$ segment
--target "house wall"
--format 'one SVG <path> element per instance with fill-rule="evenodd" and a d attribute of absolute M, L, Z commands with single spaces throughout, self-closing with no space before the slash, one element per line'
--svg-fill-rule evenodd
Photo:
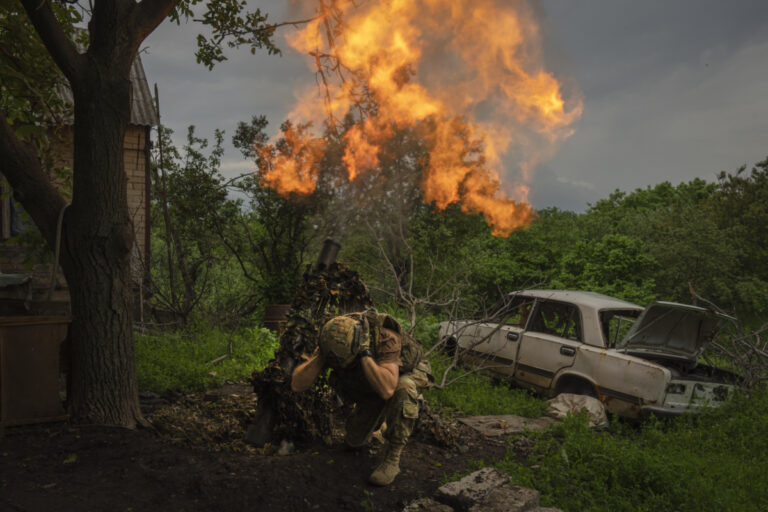
<path fill-rule="evenodd" d="M 143 274 L 148 257 L 146 238 L 148 233 L 147 204 L 147 153 L 148 145 L 146 140 L 147 130 L 142 126 L 130 125 L 127 131 L 124 143 L 124 160 L 125 170 L 128 178 L 127 191 L 129 211 L 133 221 L 135 236 L 135 248 L 132 263 L 132 268 L 137 281 L 142 279 Z"/>
<path fill-rule="evenodd" d="M 147 185 L 147 137 L 148 131 L 146 126 L 128 125 L 124 141 L 124 163 L 128 181 L 127 186 L 128 206 L 135 230 L 135 244 L 131 261 L 134 280 L 137 284 L 142 281 L 148 261 L 147 238 L 148 231 L 146 203 Z M 25 262 L 24 250 L 9 241 L 0 241 L 0 273 L 18 273 L 31 274 L 33 278 L 34 297 L 40 299 L 46 296 L 50 285 L 51 265 L 34 263 Z M 53 167 L 72 169 L 74 156 L 72 127 L 66 127 L 60 132 L 62 141 L 53 145 L 51 155 Z M 54 300 L 69 300 L 64 278 L 59 274 L 54 294 Z M 71 179 L 66 179 L 59 184 L 66 195 L 71 189 Z"/>

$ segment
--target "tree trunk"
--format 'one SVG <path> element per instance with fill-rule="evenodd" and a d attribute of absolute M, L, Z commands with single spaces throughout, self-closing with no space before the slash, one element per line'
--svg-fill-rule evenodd
<path fill-rule="evenodd" d="M 124 170 L 123 151 L 125 129 L 130 120 L 130 69 L 141 42 L 171 11 L 180 0 L 101 0 L 92 3 L 89 22 L 90 46 L 85 54 L 80 53 L 64 32 L 48 0 L 19 0 L 53 60 L 71 84 L 75 102 L 73 197 L 63 222 L 61 266 L 68 283 L 72 303 L 70 392 L 68 408 L 73 422 L 133 427 L 145 422 L 139 408 L 132 327 L 130 256 L 134 237 L 127 202 L 127 177 Z M 17 196 L 52 248 L 56 238 L 57 219 L 65 204 L 64 199 L 47 177 L 33 144 L 20 140 L 0 107 L 0 155 L 5 173 Z"/>
<path fill-rule="evenodd" d="M 97 59 L 89 59 L 87 74 L 75 90 L 74 193 L 72 203 L 67 212 L 63 239 L 65 244 L 62 265 L 68 282 L 74 315 L 71 328 L 72 356 L 69 409 L 72 420 L 78 423 L 110 424 L 131 427 L 143 422 L 138 400 L 132 325 L 132 283 L 130 271 L 130 257 L 134 237 L 127 201 L 127 177 L 124 169 L 123 150 L 125 128 L 130 118 L 130 83 L 127 73 L 94 63 Z"/>

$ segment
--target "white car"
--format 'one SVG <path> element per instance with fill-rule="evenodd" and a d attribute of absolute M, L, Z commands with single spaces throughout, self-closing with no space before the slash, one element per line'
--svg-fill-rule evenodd
<path fill-rule="evenodd" d="M 717 406 L 723 403 L 734 388 L 738 376 L 701 363 L 699 359 L 707 343 L 714 338 L 725 321 L 733 321 L 731 317 L 697 306 L 666 302 L 654 302 L 646 308 L 597 293 L 559 290 L 526 290 L 510 294 L 510 314 L 504 321 L 491 323 L 467 320 L 440 323 L 440 335 L 450 352 L 459 349 L 462 359 L 469 359 L 522 385 L 551 396 L 564 392 L 589 395 L 599 398 L 609 411 L 625 417 L 640 417 L 650 413 L 661 415 L 677 415 L 706 405 Z"/>

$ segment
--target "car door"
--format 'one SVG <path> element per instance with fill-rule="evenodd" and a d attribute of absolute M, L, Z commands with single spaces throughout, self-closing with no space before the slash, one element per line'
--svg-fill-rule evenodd
<path fill-rule="evenodd" d="M 582 319 L 578 307 L 570 303 L 539 299 L 536 304 L 526 329 L 521 336 L 517 353 L 514 377 L 520 382 L 542 388 L 549 388 L 555 375 L 562 369 L 573 365 L 582 343 Z"/>
<path fill-rule="evenodd" d="M 534 298 L 523 296 L 514 296 L 507 305 L 503 307 L 504 312 L 499 322 L 483 322 L 467 327 L 465 340 L 472 340 L 471 343 L 466 342 L 460 343 L 474 361 L 481 363 L 485 367 L 506 375 L 513 376 L 515 359 L 517 355 L 518 345 L 530 313 L 534 304 Z"/>

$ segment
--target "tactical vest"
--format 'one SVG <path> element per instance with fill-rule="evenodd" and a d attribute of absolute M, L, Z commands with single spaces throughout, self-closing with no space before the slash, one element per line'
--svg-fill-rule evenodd
<path fill-rule="evenodd" d="M 344 315 L 358 320 L 361 324 L 364 332 L 370 336 L 370 343 L 371 349 L 376 355 L 380 337 L 381 329 L 386 328 L 398 334 L 401 340 L 401 355 L 400 353 L 401 364 L 399 368 L 400 373 L 407 373 L 412 371 L 421 362 L 424 352 L 421 343 L 406 332 L 395 318 L 388 314 L 384 313 L 379 313 L 374 309 L 370 309 L 360 313 L 351 313 Z"/>

